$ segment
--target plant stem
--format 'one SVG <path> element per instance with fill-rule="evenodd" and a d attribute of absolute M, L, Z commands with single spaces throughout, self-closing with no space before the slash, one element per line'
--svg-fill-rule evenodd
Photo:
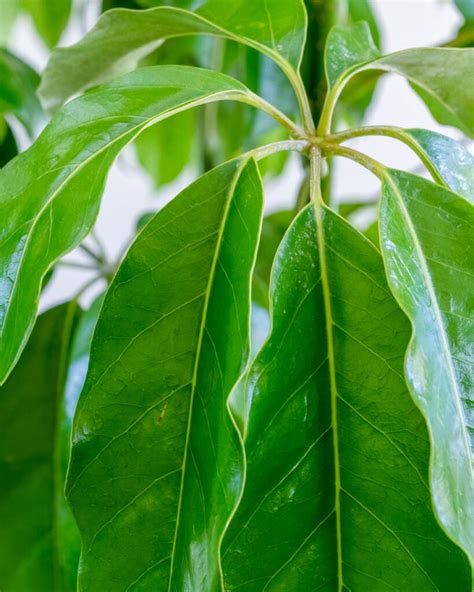
<path fill-rule="evenodd" d="M 86 270 L 92 271 L 96 271 L 98 270 L 97 266 L 93 265 L 70 261 L 60 261 L 58 264 L 59 266 Z"/>
<path fill-rule="evenodd" d="M 326 153 L 337 155 L 353 160 L 367 169 L 380 179 L 384 179 L 386 167 L 376 160 L 360 152 L 353 149 L 330 143 L 322 140 L 319 144 L 322 150 Z"/>
<path fill-rule="evenodd" d="M 412 137 L 406 133 L 404 129 L 393 126 L 370 126 L 366 127 L 356 128 L 336 133 L 326 137 L 324 141 L 340 143 L 354 138 L 368 136 L 383 136 L 398 140 L 406 145 L 417 155 L 432 177 L 435 182 L 446 187 L 446 183 L 437 170 L 426 153 Z"/>
<path fill-rule="evenodd" d="M 102 256 L 96 253 L 89 247 L 84 243 L 83 243 L 79 245 L 79 249 L 81 250 L 96 262 L 102 264 L 103 262 Z"/>
<path fill-rule="evenodd" d="M 249 151 L 241 155 L 241 157 L 252 156 L 258 161 L 275 153 L 283 151 L 291 151 L 304 152 L 309 146 L 309 142 L 304 140 L 288 140 L 286 141 L 280 141 L 268 144 Z"/>

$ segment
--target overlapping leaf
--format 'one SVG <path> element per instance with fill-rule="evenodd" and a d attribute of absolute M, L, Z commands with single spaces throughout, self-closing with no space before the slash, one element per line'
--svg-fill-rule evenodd
<path fill-rule="evenodd" d="M 186 35 L 205 34 L 232 39 L 248 45 L 268 55 L 277 62 L 290 77 L 294 78 L 300 63 L 305 39 L 306 15 L 301 0 L 273 0 L 270 8 L 265 0 L 237 0 L 230 6 L 227 0 L 208 0 L 200 3 L 196 13 L 172 7 L 161 7 L 135 11 L 123 9 L 112 10 L 103 15 L 92 30 L 80 41 L 71 47 L 58 49 L 54 52 L 44 74 L 40 89 L 41 95 L 48 106 L 52 108 L 59 105 L 72 95 L 94 86 L 135 67 L 140 59 L 155 49 L 167 38 Z"/>
<path fill-rule="evenodd" d="M 150 124 L 202 103 L 230 99 L 252 103 L 256 99 L 243 85 L 221 74 L 190 67 L 170 66 L 157 66 L 141 69 L 68 104 L 55 117 L 32 147 L 0 171 L 0 217 L 2 224 L 0 231 L 0 381 L 4 380 L 24 345 L 33 323 L 38 296 L 43 276 L 55 260 L 81 242 L 89 231 L 96 217 L 107 172 L 120 150 Z"/>
<path fill-rule="evenodd" d="M 64 420 L 64 386 L 69 345 L 76 308 L 74 303 L 57 307 L 40 316 L 30 341 L 13 373 L 0 391 L 0 588 L 6 592 L 22 592 L 28 590 L 39 592 L 72 592 L 76 590 L 76 579 L 80 545 L 78 532 L 64 498 L 64 467 L 68 459 L 70 433 Z"/>
<path fill-rule="evenodd" d="M 390 285 L 400 305 L 412 322 L 413 334 L 407 354 L 406 373 L 411 392 L 428 420 L 432 441 L 431 484 L 438 517 L 452 538 L 462 546 L 474 562 L 474 478 L 473 474 L 474 410 L 474 319 L 472 314 L 474 298 L 474 209 L 468 201 L 446 189 L 416 176 L 401 171 L 389 170 L 384 181 L 381 211 L 381 242 Z"/>
<path fill-rule="evenodd" d="M 381 256 L 361 235 L 330 210 L 322 208 L 318 216 L 310 205 L 296 219 L 282 243 L 275 263 L 272 282 L 273 320 L 272 334 L 251 368 L 248 383 L 248 424 L 245 440 L 248 467 L 244 495 L 224 541 L 223 563 L 227 589 L 248 592 L 286 590 L 405 590 L 430 591 L 471 590 L 471 571 L 465 555 L 447 537 L 434 516 L 429 488 L 429 439 L 424 419 L 408 393 L 403 376 L 403 358 L 409 336 L 409 325 L 387 288 Z"/>
<path fill-rule="evenodd" d="M 25 63 L 5 49 L 0 48 L 0 113 L 10 114 L 16 117 L 25 127 L 31 136 L 41 121 L 42 110 L 36 95 L 36 91 L 39 81 L 39 77 L 37 73 Z"/>
<path fill-rule="evenodd" d="M 329 36 L 326 51 L 326 68 L 329 86 L 331 91 L 330 100 L 339 94 L 347 83 L 359 73 L 378 71 L 398 74 L 408 79 L 417 92 L 426 103 L 433 116 L 441 123 L 456 126 L 469 135 L 474 137 L 474 85 L 464 83 L 471 78 L 474 49 L 430 48 L 408 49 L 381 57 L 373 42 L 368 25 L 364 21 L 347 27 L 335 27 Z"/>
<path fill-rule="evenodd" d="M 262 206 L 261 184 L 254 161 L 230 161 L 201 178 L 152 218 L 132 246 L 107 294 L 93 341 L 90 370 L 75 420 L 72 461 L 68 481 L 68 495 L 80 528 L 84 545 L 80 584 L 83 589 L 180 591 L 185 590 L 221 591 L 221 578 L 218 555 L 221 537 L 239 495 L 243 468 L 241 443 L 226 402 L 246 362 L 249 349 L 250 280 L 257 246 Z"/>

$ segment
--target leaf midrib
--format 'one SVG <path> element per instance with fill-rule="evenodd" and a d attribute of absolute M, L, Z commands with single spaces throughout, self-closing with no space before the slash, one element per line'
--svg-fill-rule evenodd
<path fill-rule="evenodd" d="M 200 358 L 202 347 L 203 338 L 206 327 L 208 307 L 212 292 L 214 279 L 230 209 L 232 204 L 237 184 L 241 176 L 243 170 L 250 159 L 244 159 L 235 172 L 227 197 L 227 201 L 220 226 L 213 258 L 210 271 L 209 278 L 205 293 L 204 304 L 198 338 L 191 388 L 190 398 L 188 410 L 188 421 L 185 440 L 183 460 L 181 468 L 182 474 L 176 516 L 176 522 L 172 550 L 170 555 L 171 559 L 168 587 L 168 592 L 171 592 L 171 588 L 173 580 L 176 551 L 176 547 L 180 525 L 181 509 L 182 505 L 187 462 L 187 457 L 190 444 L 190 436 L 194 403 L 194 398 L 196 390 Z"/>

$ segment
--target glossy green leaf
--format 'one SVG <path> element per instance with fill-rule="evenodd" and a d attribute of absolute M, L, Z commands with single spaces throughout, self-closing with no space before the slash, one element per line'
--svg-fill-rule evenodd
<path fill-rule="evenodd" d="M 203 103 L 227 99 L 259 102 L 243 85 L 219 73 L 183 66 L 156 66 L 141 69 L 67 104 L 53 119 L 33 146 L 0 171 L 0 217 L 2 224 L 0 235 L 0 383 L 4 380 L 18 356 L 32 327 L 42 278 L 53 262 L 79 244 L 89 232 L 96 218 L 107 172 L 120 150 L 148 126 L 183 110 Z"/>
<path fill-rule="evenodd" d="M 399 74 L 407 79 L 426 103 L 432 114 L 440 123 L 457 126 L 467 134 L 474 137 L 474 85 L 464 83 L 471 78 L 474 58 L 474 49 L 432 48 L 408 49 L 380 57 L 371 37 L 368 25 L 364 21 L 347 27 L 335 27 L 330 33 L 326 50 L 326 68 L 329 86 L 331 90 L 330 101 L 337 97 L 348 82 L 358 74 L 373 71 Z"/>
<path fill-rule="evenodd" d="M 78 533 L 64 497 L 64 466 L 67 461 L 69 449 L 69 436 L 64 431 L 64 386 L 70 339 L 76 308 L 73 303 L 52 309 L 40 316 L 30 340 L 15 370 L 0 391 L 0 587 L 3 592 L 75 592 L 80 542 Z"/>
<path fill-rule="evenodd" d="M 235 0 L 230 11 L 228 0 L 208 0 L 200 3 L 196 13 L 172 7 L 161 7 L 135 11 L 123 9 L 118 9 L 106 12 L 91 31 L 78 43 L 68 48 L 60 48 L 55 51 L 44 73 L 39 93 L 48 107 L 53 108 L 64 102 L 68 97 L 106 81 L 123 72 L 135 68 L 139 60 L 155 49 L 167 38 L 187 35 L 206 34 L 235 40 L 253 47 L 274 59 L 293 78 L 300 64 L 305 37 L 306 17 L 301 0 L 272 0 L 271 7 L 266 0 Z"/>
<path fill-rule="evenodd" d="M 471 590 L 470 568 L 465 556 L 443 533 L 433 513 L 429 488 L 429 438 L 423 418 L 410 397 L 403 378 L 403 358 L 409 335 L 409 325 L 387 289 L 381 255 L 340 217 L 324 207 L 317 224 L 313 206 L 308 206 L 293 223 L 281 246 L 274 266 L 272 284 L 272 334 L 251 368 L 248 380 L 248 425 L 244 440 L 247 459 L 247 474 L 244 495 L 224 541 L 223 556 L 226 589 L 246 592 L 288 590 L 401 590 L 432 591 Z"/>
<path fill-rule="evenodd" d="M 137 238 L 123 262 L 106 296 L 92 345 L 91 366 L 75 420 L 72 457 L 67 492 L 80 528 L 84 545 L 81 566 L 80 586 L 84 590 L 205 590 L 209 592 L 220 590 L 219 550 L 221 538 L 240 492 L 243 467 L 241 443 L 226 402 L 247 360 L 249 348 L 250 283 L 257 245 L 262 207 L 262 189 L 256 165 L 251 161 L 230 161 L 199 179 L 159 212 Z"/>
<path fill-rule="evenodd" d="M 294 210 L 283 210 L 271 214 L 263 219 L 262 229 L 261 234 L 253 280 L 252 296 L 255 303 L 264 308 L 268 308 L 269 304 L 269 297 L 270 275 L 275 255 L 283 237 L 294 217 Z"/>
<path fill-rule="evenodd" d="M 451 190 L 461 195 L 474 204 L 474 157 L 468 149 L 462 144 L 451 138 L 438 133 L 422 129 L 409 129 L 404 132 L 411 138 L 412 138 L 438 171 L 440 176 Z"/>
<path fill-rule="evenodd" d="M 474 438 L 474 320 L 472 316 L 474 297 L 474 207 L 462 197 L 415 175 L 390 169 L 384 181 L 381 211 L 381 242 L 390 286 L 400 305 L 412 322 L 413 333 L 407 353 L 406 376 L 413 396 L 427 418 L 432 438 L 431 481 L 435 505 L 440 520 L 452 538 L 464 547 L 474 563 L 474 485 L 473 462 Z"/>
<path fill-rule="evenodd" d="M 24 125 L 31 136 L 37 128 L 41 120 L 42 112 L 41 107 L 36 95 L 36 91 L 39 81 L 39 77 L 35 71 L 18 58 L 5 49 L 0 48 L 0 113 L 13 115 Z"/>
<path fill-rule="evenodd" d="M 68 21 L 72 5 L 72 0 L 21 0 L 25 9 L 28 11 L 32 18 L 38 32 L 49 47 L 53 47 L 57 44 Z"/>

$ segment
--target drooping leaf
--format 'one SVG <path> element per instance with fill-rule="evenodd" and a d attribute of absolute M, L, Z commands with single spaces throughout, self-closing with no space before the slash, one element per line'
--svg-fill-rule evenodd
<path fill-rule="evenodd" d="M 0 114 L 13 114 L 25 127 L 31 136 L 33 134 L 41 120 L 42 112 L 41 107 L 36 95 L 36 91 L 39 81 L 39 77 L 37 73 L 25 63 L 5 49 L 0 48 Z"/>
<path fill-rule="evenodd" d="M 253 280 L 252 296 L 255 303 L 264 308 L 268 308 L 269 304 L 269 291 L 271 270 L 278 247 L 294 216 L 294 210 L 283 210 L 271 214 L 263 219 L 262 229 L 261 234 Z"/>
<path fill-rule="evenodd" d="M 432 48 L 420 48 L 404 50 L 381 57 L 371 37 L 368 25 L 364 21 L 347 27 L 335 27 L 330 33 L 326 50 L 326 70 L 331 93 L 329 100 L 333 100 L 348 82 L 358 74 L 373 71 L 399 74 L 407 79 L 427 105 L 435 119 L 441 123 L 458 127 L 467 134 L 474 137 L 474 85 L 464 83 L 471 78 L 474 55 L 474 49 Z"/>
<path fill-rule="evenodd" d="M 470 151 L 462 144 L 451 138 L 429 130 L 421 129 L 406 129 L 406 134 L 413 139 L 433 164 L 438 171 L 441 177 L 451 190 L 461 195 L 474 204 L 474 158 Z"/>
<path fill-rule="evenodd" d="M 139 235 L 122 264 L 106 297 L 93 341 L 90 369 L 75 420 L 73 451 L 67 493 L 82 533 L 83 551 L 80 584 L 82 589 L 133 590 L 221 590 L 218 552 L 223 531 L 238 498 L 242 477 L 242 452 L 239 438 L 227 406 L 227 399 L 247 360 L 249 348 L 250 283 L 259 231 L 262 206 L 261 184 L 254 161 L 230 161 L 199 179 L 163 208 Z"/>
<path fill-rule="evenodd" d="M 2 224 L 0 233 L 0 383 L 5 379 L 25 343 L 33 323 L 42 277 L 55 260 L 78 245 L 90 231 L 96 217 L 107 171 L 122 148 L 153 122 L 158 122 L 182 110 L 207 102 L 229 99 L 251 102 L 255 99 L 243 85 L 221 74 L 190 67 L 156 66 L 139 70 L 67 104 L 54 118 L 31 148 L 19 156 L 0 171 L 0 217 Z"/>
<path fill-rule="evenodd" d="M 381 209 L 381 242 L 390 286 L 400 305 L 411 321 L 413 330 L 406 361 L 406 374 L 411 393 L 427 418 L 432 438 L 431 481 L 435 506 L 440 520 L 452 538 L 464 548 L 474 563 L 474 487 L 473 465 L 474 435 L 474 320 L 472 315 L 474 298 L 474 208 L 468 201 L 446 189 L 414 175 L 401 171 L 389 170 L 384 181 Z"/>
<path fill-rule="evenodd" d="M 322 206 L 318 216 L 310 205 L 295 219 L 279 250 L 273 271 L 272 298 L 272 334 L 250 369 L 248 381 L 248 423 L 244 441 L 247 459 L 247 476 L 243 496 L 223 544 L 223 565 L 227 590 L 243 592 L 325 590 L 405 590 L 430 591 L 471 590 L 471 570 L 465 555 L 445 536 L 433 512 L 429 486 L 429 438 L 424 419 L 408 393 L 403 376 L 403 359 L 409 335 L 409 326 L 387 287 L 381 255 L 343 219 Z"/>
<path fill-rule="evenodd" d="M 60 48 L 55 51 L 44 73 L 39 92 L 48 108 L 54 108 L 64 102 L 68 97 L 106 81 L 121 73 L 135 68 L 139 60 L 158 47 L 166 38 L 188 35 L 205 34 L 232 39 L 248 45 L 270 56 L 292 77 L 300 64 L 305 35 L 306 17 L 301 0 L 273 0 L 270 7 L 265 0 L 235 0 L 230 11 L 228 0 L 209 0 L 200 3 L 196 13 L 172 7 L 161 7 L 138 11 L 119 9 L 106 12 L 91 31 L 78 43 L 68 48 Z"/>
<path fill-rule="evenodd" d="M 51 48 L 57 44 L 68 21 L 71 10 L 72 0 L 21 0 L 24 7 L 30 14 L 37 30 L 47 45 Z"/>
<path fill-rule="evenodd" d="M 79 534 L 64 498 L 64 466 L 68 459 L 69 439 L 64 431 L 64 389 L 70 340 L 76 308 L 73 303 L 53 308 L 39 317 L 31 338 L 15 370 L 0 391 L 0 588 L 5 592 L 72 592 L 76 590 L 76 579 L 80 545 Z"/>

